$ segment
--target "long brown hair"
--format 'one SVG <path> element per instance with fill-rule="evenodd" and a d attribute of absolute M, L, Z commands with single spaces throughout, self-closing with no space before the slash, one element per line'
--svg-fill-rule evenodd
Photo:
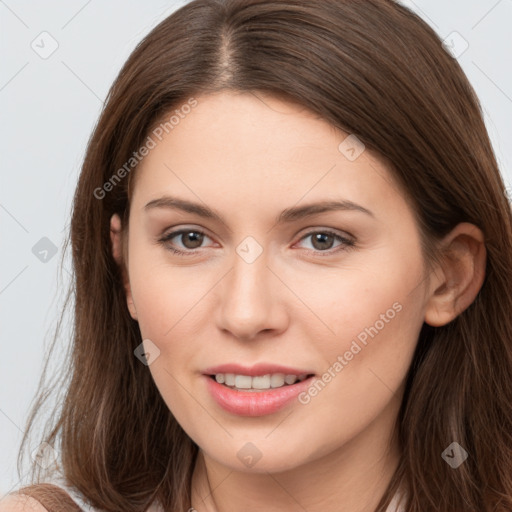
<path fill-rule="evenodd" d="M 140 329 L 127 310 L 121 271 L 113 259 L 109 233 L 111 215 L 119 213 L 126 230 L 130 203 L 130 185 L 136 172 L 133 153 L 143 146 L 152 127 L 195 97 L 222 89 L 269 92 L 302 104 L 333 125 L 357 137 L 389 162 L 390 169 L 411 201 L 424 244 L 425 261 L 436 259 L 435 242 L 461 222 L 472 222 L 484 232 L 487 254 L 485 282 L 473 303 L 454 320 L 443 327 L 422 326 L 396 425 L 403 457 L 376 511 L 383 512 L 400 485 L 407 490 L 407 512 L 512 511 L 512 211 L 484 123 L 479 101 L 457 61 L 447 53 L 435 32 L 415 14 L 391 0 L 195 0 L 180 8 L 151 31 L 134 50 L 110 90 L 100 118 L 90 140 L 74 198 L 70 231 L 74 276 L 70 295 L 74 300 L 74 327 L 70 356 L 63 370 L 68 378 L 64 400 L 58 405 L 43 439 L 58 450 L 66 479 L 97 507 L 107 510 L 140 511 L 157 498 L 168 511 L 187 510 L 190 506 L 190 481 L 198 448 L 177 423 L 156 388 L 147 367 L 134 358 L 134 350 L 141 342 Z M 455 471 L 440 455 L 454 441 L 470 454 Z M 29 431 L 46 397 L 46 389 L 39 396 L 27 423 Z M 42 476 L 34 463 L 33 478 Z"/>

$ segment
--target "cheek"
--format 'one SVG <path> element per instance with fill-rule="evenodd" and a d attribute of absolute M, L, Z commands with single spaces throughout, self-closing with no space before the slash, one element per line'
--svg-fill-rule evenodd
<path fill-rule="evenodd" d="M 349 264 L 345 267 L 324 269 L 308 276 L 295 277 L 295 292 L 310 309 L 298 322 L 305 322 L 316 332 L 315 337 L 323 340 L 321 345 L 327 352 L 332 351 L 349 350 L 352 339 L 359 339 L 364 345 L 365 339 L 386 338 L 394 331 L 402 330 L 408 323 L 404 318 L 416 325 L 421 306 L 414 291 L 421 281 L 421 261 L 416 264 L 404 261 L 402 257 L 385 260 L 382 253 L 376 254 L 358 263 L 356 267 Z"/>
<path fill-rule="evenodd" d="M 193 267 L 181 267 L 169 264 L 164 249 L 156 248 L 143 248 L 141 243 L 138 247 L 134 244 L 133 253 L 130 253 L 129 267 L 131 292 L 135 304 L 140 329 L 143 336 L 152 339 L 158 340 L 164 345 L 167 338 L 176 338 L 175 331 L 182 330 L 184 325 L 194 325 L 194 321 L 201 309 L 201 301 L 207 290 L 212 287 L 208 283 L 208 275 L 203 272 L 200 277 L 198 270 Z"/>
<path fill-rule="evenodd" d="M 200 321 L 200 315 L 204 313 L 201 308 L 203 304 L 201 298 L 205 292 L 205 287 L 191 279 L 191 274 L 165 265 L 147 265 L 138 265 L 137 259 L 133 257 L 130 278 L 133 298 L 136 306 L 139 326 L 142 338 L 151 340 L 159 350 L 158 356 L 148 368 L 160 394 L 170 410 L 182 421 L 187 422 L 190 396 L 183 391 L 183 386 L 188 389 L 187 378 L 191 368 L 195 368 L 194 359 L 197 354 L 197 346 L 193 343 Z"/>
<path fill-rule="evenodd" d="M 313 399 L 318 402 L 337 403 L 349 406 L 349 411 L 363 407 L 369 418 L 399 389 L 410 366 L 423 320 L 423 306 L 421 294 L 422 258 L 410 259 L 417 247 L 409 247 L 408 251 L 399 252 L 384 248 L 367 257 L 357 268 L 329 269 L 329 273 L 317 275 L 315 282 L 314 292 L 308 291 L 303 281 L 301 290 L 304 300 L 323 322 L 309 314 L 301 327 L 309 330 L 309 339 L 321 340 L 316 347 L 325 365 L 320 376 L 326 384 L 317 386 L 323 396 Z"/>
<path fill-rule="evenodd" d="M 338 285 L 345 285 L 332 294 L 336 299 L 322 299 L 319 294 L 316 303 L 325 321 L 336 334 L 326 336 L 324 326 L 318 321 L 315 325 L 318 340 L 317 349 L 324 363 L 317 385 L 312 385 L 300 399 L 304 406 L 302 423 L 319 426 L 325 431 L 326 442 L 353 435 L 374 420 L 392 400 L 397 399 L 393 406 L 399 406 L 400 389 L 410 366 L 422 323 L 420 294 L 410 293 L 419 269 L 409 268 L 410 272 L 405 272 L 397 265 L 395 269 L 388 267 L 390 275 L 368 271 L 359 275 L 359 279 L 340 279 Z M 338 429 L 341 421 L 344 429 Z M 332 282 L 331 290 L 336 288 Z"/>

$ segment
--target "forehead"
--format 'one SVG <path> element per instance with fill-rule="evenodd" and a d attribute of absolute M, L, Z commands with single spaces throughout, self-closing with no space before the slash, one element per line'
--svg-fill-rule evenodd
<path fill-rule="evenodd" d="M 377 205 L 390 201 L 400 201 L 400 193 L 384 161 L 366 148 L 356 138 L 336 128 L 298 103 L 261 93 L 223 91 L 219 93 L 196 97 L 195 108 L 183 110 L 175 125 L 162 125 L 160 139 L 150 134 L 157 144 L 138 166 L 133 202 L 141 207 L 143 202 L 164 194 L 177 195 L 195 200 L 208 198 L 216 207 L 229 202 L 238 202 L 239 207 L 256 207 L 277 208 L 286 203 L 308 202 L 316 200 L 337 200 L 343 198 L 356 202 Z"/>

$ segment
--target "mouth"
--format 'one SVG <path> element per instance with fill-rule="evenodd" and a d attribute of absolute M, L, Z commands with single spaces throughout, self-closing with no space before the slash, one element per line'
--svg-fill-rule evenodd
<path fill-rule="evenodd" d="M 210 379 L 223 386 L 232 390 L 240 392 L 263 392 L 292 386 L 314 376 L 314 374 L 309 374 L 303 373 L 298 375 L 294 374 L 276 373 L 269 373 L 261 375 L 249 375 L 229 373 L 218 373 L 207 375 Z"/>
<path fill-rule="evenodd" d="M 249 376 L 242 374 L 216 374 L 203 375 L 207 390 L 214 402 L 225 411 L 236 416 L 254 417 L 274 414 L 295 401 L 300 405 L 300 395 L 305 392 L 315 379 L 315 374 L 310 373 L 297 375 L 291 374 L 269 374 Z"/>

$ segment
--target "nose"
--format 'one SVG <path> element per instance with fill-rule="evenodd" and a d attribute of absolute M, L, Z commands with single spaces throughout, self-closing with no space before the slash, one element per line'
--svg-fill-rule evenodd
<path fill-rule="evenodd" d="M 289 320 L 287 309 L 285 305 L 286 296 L 283 284 L 269 267 L 264 251 L 255 261 L 249 263 L 242 258 L 235 254 L 232 268 L 220 283 L 217 291 L 218 303 L 217 324 L 220 329 L 231 334 L 235 338 L 243 340 L 252 340 L 266 336 L 276 335 L 286 330 Z"/>

